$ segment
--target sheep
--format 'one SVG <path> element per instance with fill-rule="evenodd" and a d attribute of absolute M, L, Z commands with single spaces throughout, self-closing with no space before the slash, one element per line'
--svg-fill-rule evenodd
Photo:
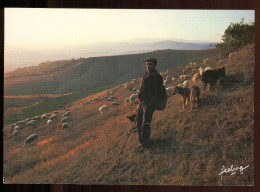
<path fill-rule="evenodd" d="M 194 74 L 194 75 L 192 79 L 192 83 L 194 84 L 198 84 L 199 80 L 201 79 L 201 75 L 198 73 Z"/>
<path fill-rule="evenodd" d="M 78 110 L 78 107 L 76 106 L 74 106 L 74 110 Z"/>
<path fill-rule="evenodd" d="M 181 75 L 178 80 L 180 83 L 180 81 L 189 80 L 192 78 L 190 75 Z"/>
<path fill-rule="evenodd" d="M 199 69 L 199 73 L 202 77 L 203 71 L 204 73 L 204 68 L 200 67 Z"/>
<path fill-rule="evenodd" d="M 16 122 L 15 124 L 12 124 L 11 126 L 12 131 L 16 125 L 17 126 Z"/>
<path fill-rule="evenodd" d="M 18 132 L 20 128 L 18 128 L 20 127 L 16 125 L 14 128 L 14 132 L 15 131 L 17 130 Z"/>
<path fill-rule="evenodd" d="M 215 70 L 211 70 L 205 71 L 202 75 L 202 80 L 204 84 L 204 91 L 205 91 L 207 83 L 211 84 L 210 85 L 210 89 L 212 90 L 213 86 L 217 85 L 216 84 L 216 81 L 220 79 L 222 77 L 226 78 L 225 71 L 225 67 L 222 67 L 222 68 Z"/>
<path fill-rule="evenodd" d="M 32 120 L 28 122 L 27 125 L 29 127 L 33 127 L 34 129 L 37 125 L 35 121 Z"/>
<path fill-rule="evenodd" d="M 203 60 L 203 64 L 207 64 L 208 62 L 208 58 Z"/>
<path fill-rule="evenodd" d="M 185 81 L 181 84 L 178 84 L 177 87 L 185 88 L 189 88 L 189 81 L 187 80 Z"/>
<path fill-rule="evenodd" d="M 26 144 L 31 143 L 33 141 L 37 140 L 38 136 L 35 134 L 33 134 L 28 137 L 26 139 L 23 146 L 25 149 L 26 145 Z"/>
<path fill-rule="evenodd" d="M 71 121 L 71 118 L 69 116 L 62 118 L 62 119 L 60 123 L 62 126 L 62 122 L 63 123 Z"/>
<path fill-rule="evenodd" d="M 41 116 L 42 120 L 44 120 L 48 118 L 46 114 L 44 114 Z"/>
<path fill-rule="evenodd" d="M 51 129 L 52 129 L 53 123 L 53 122 L 50 118 L 47 122 L 48 127 Z"/>
<path fill-rule="evenodd" d="M 170 86 L 172 87 L 167 87 L 166 90 L 167 96 L 170 97 L 171 96 L 175 86 Z"/>
<path fill-rule="evenodd" d="M 71 127 L 66 123 L 63 123 L 62 126 L 62 133 L 64 130 L 71 131 Z"/>
<path fill-rule="evenodd" d="M 108 108 L 108 106 L 104 105 L 100 107 L 99 110 L 101 113 L 102 115 L 105 109 L 106 111 Z"/>
<path fill-rule="evenodd" d="M 53 115 L 48 119 L 53 120 L 57 119 L 57 115 L 53 114 L 55 115 Z"/>
<path fill-rule="evenodd" d="M 130 98 L 126 98 L 125 101 L 126 102 L 130 102 Z"/>
<path fill-rule="evenodd" d="M 55 113 L 56 115 L 60 113 L 58 111 L 54 111 L 54 115 Z"/>
<path fill-rule="evenodd" d="M 14 142 L 19 135 L 19 131 L 17 130 L 16 129 L 13 133 L 13 138 Z"/>
<path fill-rule="evenodd" d="M 62 119 L 65 117 L 71 117 L 71 113 L 72 112 L 68 111 L 67 112 L 63 114 Z"/>
<path fill-rule="evenodd" d="M 172 82 L 173 82 L 177 79 L 174 78 L 172 78 Z"/>
<path fill-rule="evenodd" d="M 138 95 L 136 94 L 132 94 L 130 97 L 130 101 L 133 102 L 135 98 L 137 98 Z"/>
<path fill-rule="evenodd" d="M 116 102 L 112 102 L 112 106 L 120 105 L 120 103 Z"/>
<path fill-rule="evenodd" d="M 167 75 L 166 80 L 165 79 L 163 83 L 166 84 L 171 83 L 171 80 L 169 76 L 168 77 Z"/>

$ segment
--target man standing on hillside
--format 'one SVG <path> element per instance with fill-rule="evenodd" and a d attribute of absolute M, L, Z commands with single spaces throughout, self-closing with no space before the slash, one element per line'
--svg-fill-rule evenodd
<path fill-rule="evenodd" d="M 139 101 L 137 109 L 137 124 L 139 140 L 140 144 L 145 148 L 149 147 L 150 141 L 151 128 L 150 125 L 152 120 L 152 116 L 156 105 L 160 87 L 160 80 L 161 76 L 160 75 L 155 68 L 156 68 L 157 62 L 156 58 L 149 58 L 145 60 L 145 62 L 147 71 L 143 76 L 140 88 L 140 92 L 138 96 Z"/>

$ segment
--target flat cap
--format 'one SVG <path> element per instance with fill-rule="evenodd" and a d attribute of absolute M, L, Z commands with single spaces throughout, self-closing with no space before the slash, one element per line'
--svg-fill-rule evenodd
<path fill-rule="evenodd" d="M 154 58 L 150 57 L 152 58 L 148 58 L 144 61 L 146 62 L 147 61 L 151 61 L 155 63 L 156 64 L 157 64 L 157 60 L 158 59 Z"/>

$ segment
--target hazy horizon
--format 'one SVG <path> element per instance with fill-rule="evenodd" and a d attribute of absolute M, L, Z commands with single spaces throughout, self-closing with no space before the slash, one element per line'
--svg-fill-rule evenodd
<path fill-rule="evenodd" d="M 84 57 L 102 56 L 136 52 L 141 51 L 147 51 L 147 44 L 154 43 L 167 40 L 174 41 L 198 43 L 212 42 L 217 43 L 221 42 L 221 37 L 224 33 L 224 31 L 231 22 L 240 22 L 243 17 L 247 23 L 255 21 L 254 14 L 254 10 L 162 10 L 106 9 L 52 9 L 30 8 L 4 8 L 5 25 L 4 54 L 4 71 L 6 72 L 14 70 L 21 67 L 26 67 L 39 64 L 43 62 Z M 137 44 L 142 45 L 137 48 L 132 44 Z"/>

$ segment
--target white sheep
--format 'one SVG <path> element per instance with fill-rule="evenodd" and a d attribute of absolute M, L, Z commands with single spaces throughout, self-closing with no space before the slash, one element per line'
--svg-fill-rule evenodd
<path fill-rule="evenodd" d="M 55 114 L 54 114 L 48 119 L 53 120 L 57 119 L 58 116 Z"/>
<path fill-rule="evenodd" d="M 172 82 L 173 82 L 177 79 L 174 78 L 172 78 Z"/>
<path fill-rule="evenodd" d="M 180 83 L 180 81 L 189 80 L 192 78 L 190 75 L 181 75 L 178 80 Z"/>
<path fill-rule="evenodd" d="M 14 142 L 19 135 L 19 131 L 17 130 L 16 129 L 13 133 L 13 138 Z"/>
<path fill-rule="evenodd" d="M 72 119 L 68 116 L 67 116 L 63 118 L 62 119 L 60 123 L 62 126 L 62 123 L 68 122 Z"/>
<path fill-rule="evenodd" d="M 138 95 L 136 94 L 132 94 L 130 97 L 130 101 L 133 102 L 135 98 L 137 98 Z"/>
<path fill-rule="evenodd" d="M 37 125 L 35 121 L 32 120 L 28 122 L 27 125 L 29 127 L 33 127 L 34 129 Z"/>
<path fill-rule="evenodd" d="M 112 106 L 120 105 L 120 103 L 116 102 L 112 102 Z"/>
<path fill-rule="evenodd" d="M 187 80 L 185 81 L 181 84 L 176 85 L 179 87 L 185 88 L 189 88 L 189 81 Z"/>
<path fill-rule="evenodd" d="M 99 110 L 101 113 L 102 115 L 105 109 L 106 111 L 108 108 L 108 106 L 104 105 L 100 107 Z"/>
<path fill-rule="evenodd" d="M 208 62 L 208 58 L 203 60 L 203 64 L 207 64 Z"/>
<path fill-rule="evenodd" d="M 38 136 L 35 134 L 30 135 L 32 136 L 27 137 L 24 143 L 23 147 L 25 148 L 26 144 L 27 144 L 33 141 L 37 140 Z"/>
<path fill-rule="evenodd" d="M 201 80 L 201 76 L 200 73 L 196 73 L 196 75 L 195 73 L 192 79 L 192 83 L 195 85 L 199 83 L 198 82 Z"/>
<path fill-rule="evenodd" d="M 40 117 L 44 120 L 48 118 L 46 114 L 44 114 Z"/>
<path fill-rule="evenodd" d="M 64 130 L 71 131 L 71 127 L 66 123 L 63 123 L 62 126 L 62 133 Z"/>
<path fill-rule="evenodd" d="M 199 69 L 199 73 L 201 77 L 204 71 L 204 68 L 200 67 Z"/>
<path fill-rule="evenodd" d="M 65 117 L 71 117 L 71 113 L 72 112 L 68 111 L 67 112 L 63 114 L 62 119 Z"/>
<path fill-rule="evenodd" d="M 168 87 L 166 88 L 167 96 L 170 97 L 171 96 L 175 86 L 170 86 L 172 87 Z"/>
<path fill-rule="evenodd" d="M 14 128 L 14 132 L 15 131 L 17 130 L 18 132 L 20 128 L 18 128 L 20 127 L 16 125 Z"/>
<path fill-rule="evenodd" d="M 125 101 L 126 102 L 130 102 L 130 98 L 126 98 Z"/>
<path fill-rule="evenodd" d="M 53 122 L 50 118 L 47 122 L 48 127 L 51 129 L 52 129 L 53 123 Z"/>

